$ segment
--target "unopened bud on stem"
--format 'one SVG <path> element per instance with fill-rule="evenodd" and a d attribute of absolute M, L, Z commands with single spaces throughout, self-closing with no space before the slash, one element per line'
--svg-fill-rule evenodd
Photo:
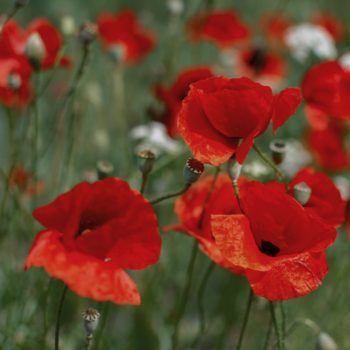
<path fill-rule="evenodd" d="M 92 336 L 98 325 L 99 317 L 100 319 L 100 314 L 96 309 L 92 308 L 89 308 L 82 312 L 82 317 L 84 321 L 84 327 L 88 336 Z"/>
<path fill-rule="evenodd" d="M 110 162 L 105 160 L 101 160 L 97 162 L 97 167 L 98 179 L 101 180 L 111 176 L 114 170 L 113 164 Z"/>
<path fill-rule="evenodd" d="M 147 175 L 152 171 L 155 161 L 156 158 L 154 153 L 152 151 L 148 150 L 142 150 L 137 154 L 138 158 L 138 167 L 141 172 L 143 175 Z"/>
<path fill-rule="evenodd" d="M 332 337 L 328 334 L 324 332 L 322 332 L 317 336 L 316 345 L 316 350 L 337 350 L 338 348 L 337 344 L 335 342 Z"/>
<path fill-rule="evenodd" d="M 46 49 L 42 39 L 38 32 L 33 32 L 29 37 L 26 44 L 25 49 L 25 54 L 28 59 L 34 68 L 34 69 L 38 70 L 40 67 L 44 59 L 46 53 Z"/>
<path fill-rule="evenodd" d="M 296 184 L 294 187 L 294 196 L 297 201 L 302 205 L 304 206 L 309 200 L 311 196 L 312 192 L 311 188 L 304 182 L 303 182 Z"/>
<path fill-rule="evenodd" d="M 87 48 L 95 39 L 97 34 L 98 28 L 96 24 L 91 22 L 85 22 L 80 28 L 78 35 L 78 39 L 84 48 Z"/>
<path fill-rule="evenodd" d="M 227 171 L 232 181 L 237 181 L 241 173 L 242 167 L 242 165 L 238 163 L 238 162 L 234 156 L 230 158 L 227 163 Z"/>

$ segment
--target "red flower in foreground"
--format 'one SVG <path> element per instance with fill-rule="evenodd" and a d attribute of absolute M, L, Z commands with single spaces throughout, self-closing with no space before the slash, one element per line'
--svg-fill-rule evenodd
<path fill-rule="evenodd" d="M 307 134 L 307 142 L 318 164 L 320 164 L 323 168 L 334 171 L 339 171 L 348 168 L 350 164 L 350 157 L 345 147 L 344 140 L 344 133 L 341 127 L 340 127 L 334 123 L 332 123 L 327 126 L 327 128 L 322 130 L 318 130 L 310 129 Z"/>
<path fill-rule="evenodd" d="M 189 68 L 181 72 L 171 87 L 167 88 L 160 85 L 155 85 L 155 92 L 158 98 L 163 101 L 166 106 L 165 110 L 160 117 L 160 121 L 166 125 L 168 133 L 171 137 L 177 136 L 178 133 L 177 128 L 177 115 L 180 109 L 182 101 L 188 94 L 190 84 L 197 81 L 213 76 L 211 69 L 208 67 L 202 66 L 204 67 L 195 67 Z"/>
<path fill-rule="evenodd" d="M 224 257 L 216 245 L 215 241 L 211 232 L 211 226 L 210 222 L 212 214 L 234 214 L 240 212 L 234 193 L 231 179 L 225 174 L 220 174 L 215 182 L 215 186 L 211 192 L 214 176 L 207 176 L 202 178 L 197 182 L 184 194 L 176 200 L 175 207 L 175 212 L 180 222 L 179 224 L 166 227 L 165 230 L 170 232 L 170 230 L 183 232 L 197 239 L 203 252 L 212 260 L 221 266 L 237 273 L 240 269 L 229 263 Z"/>
<path fill-rule="evenodd" d="M 313 20 L 313 23 L 317 25 L 321 26 L 332 36 L 335 41 L 340 41 L 344 38 L 345 34 L 345 27 L 343 23 L 337 18 L 329 13 L 324 12 L 316 15 Z"/>
<path fill-rule="evenodd" d="M 140 298 L 136 285 L 123 269 L 142 269 L 157 262 L 159 258 L 161 242 L 157 226 L 157 221 L 152 207 L 137 191 L 131 190 L 125 181 L 114 178 L 109 178 L 92 184 L 81 183 L 49 204 L 34 211 L 33 216 L 48 229 L 39 233 L 35 239 L 25 263 L 25 269 L 32 266 L 44 267 L 48 274 L 64 281 L 67 286 L 81 296 L 90 298 L 100 301 L 108 300 L 117 303 L 140 304 Z"/>
<path fill-rule="evenodd" d="M 220 165 L 236 154 L 237 160 L 242 163 L 252 146 L 255 138 L 264 132 L 271 121 L 274 131 L 284 124 L 287 120 L 296 110 L 301 100 L 300 90 L 296 88 L 288 88 L 273 96 L 271 88 L 254 82 L 247 78 L 232 79 L 221 77 L 212 77 L 192 84 L 188 95 L 184 100 L 178 116 L 178 126 L 179 132 L 192 151 L 194 157 L 205 164 Z"/>
<path fill-rule="evenodd" d="M 32 69 L 28 62 L 21 56 L 14 56 L 6 58 L 0 58 L 0 100 L 5 106 L 10 107 L 15 106 L 17 107 L 26 105 L 29 101 L 31 96 L 31 89 L 30 78 L 32 71 Z"/>
<path fill-rule="evenodd" d="M 235 12 L 230 10 L 225 11 L 218 11 L 197 15 L 190 20 L 188 28 L 191 39 L 195 41 L 204 40 L 210 40 L 218 46 L 222 48 L 228 47 L 248 38 L 250 30 L 247 24 L 243 23 Z"/>
<path fill-rule="evenodd" d="M 117 58 L 128 63 L 132 63 L 142 58 L 153 49 L 155 41 L 153 35 L 148 32 L 143 28 L 142 28 L 133 12 L 129 10 L 125 10 L 115 15 L 108 13 L 103 13 L 99 15 L 97 22 L 99 29 L 99 34 L 105 48 L 109 50 L 113 55 L 117 55 Z"/>
<path fill-rule="evenodd" d="M 328 269 L 326 260 L 325 249 L 336 239 L 336 230 L 331 226 L 326 224 L 308 210 L 304 208 L 293 198 L 286 193 L 283 185 L 276 183 L 262 184 L 256 181 L 252 181 L 244 184 L 240 187 L 241 205 L 244 214 L 228 215 L 212 215 L 212 231 L 218 247 L 224 256 L 230 263 L 243 269 L 246 276 L 254 293 L 270 300 L 284 300 L 299 297 L 307 294 L 319 287 Z"/>
<path fill-rule="evenodd" d="M 249 50 L 245 50 L 239 53 L 237 65 L 236 69 L 240 75 L 259 80 L 259 82 L 269 82 L 270 84 L 277 83 L 281 82 L 285 75 L 286 71 L 286 66 L 284 61 L 280 56 L 266 50 L 262 48 L 254 48 Z"/>
<path fill-rule="evenodd" d="M 340 192 L 331 179 L 325 174 L 321 172 L 316 172 L 313 168 L 307 167 L 298 172 L 289 184 L 289 188 L 292 195 L 293 193 L 294 186 L 301 183 L 306 183 L 311 189 L 311 196 L 308 202 L 304 206 L 304 208 L 311 211 L 320 217 L 320 219 L 331 225 L 338 227 L 344 222 L 345 202 L 342 198 Z"/>
<path fill-rule="evenodd" d="M 302 90 L 303 96 L 306 102 L 306 107 L 305 112 L 312 126 L 319 129 L 324 128 L 328 122 L 325 119 L 332 117 L 339 119 L 350 119 L 350 73 L 345 70 L 337 61 L 327 61 L 314 66 L 306 73 L 302 83 Z"/>
<path fill-rule="evenodd" d="M 43 69 L 48 69 L 54 66 L 58 58 L 59 51 L 62 45 L 62 39 L 60 34 L 54 26 L 45 18 L 40 18 L 31 23 L 26 30 L 22 30 L 15 21 L 9 21 L 6 25 L 2 33 L 2 37 L 0 39 L 0 57 L 16 54 L 17 55 L 21 55 L 26 57 L 26 49 L 28 42 L 32 35 L 38 34 L 40 38 L 40 43 L 36 42 L 36 45 L 40 46 L 44 53 L 40 68 Z M 65 66 L 67 66 L 67 57 L 63 57 L 60 62 Z"/>

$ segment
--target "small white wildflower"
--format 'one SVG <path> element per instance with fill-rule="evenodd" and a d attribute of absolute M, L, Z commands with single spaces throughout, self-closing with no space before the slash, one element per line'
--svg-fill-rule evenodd
<path fill-rule="evenodd" d="M 336 57 L 337 53 L 334 40 L 330 34 L 322 27 L 308 23 L 302 23 L 302 24 L 290 27 L 285 34 L 285 40 L 286 44 L 290 49 L 295 58 L 301 62 L 305 62 L 308 57 L 312 53 L 321 59 L 332 59 Z"/>
<path fill-rule="evenodd" d="M 334 178 L 334 182 L 336 186 L 340 192 L 343 199 L 346 201 L 350 199 L 350 182 L 346 177 L 342 176 L 337 176 Z"/>
<path fill-rule="evenodd" d="M 244 172 L 254 177 L 260 177 L 266 175 L 268 175 L 270 172 L 270 168 L 261 162 L 257 160 L 251 162 L 246 164 L 243 168 Z"/>
<path fill-rule="evenodd" d="M 345 52 L 347 53 L 342 54 L 339 59 L 339 62 L 342 67 L 347 70 L 350 70 L 350 52 Z"/>
<path fill-rule="evenodd" d="M 72 16 L 66 15 L 61 18 L 61 29 L 63 34 L 67 36 L 70 36 L 75 34 L 76 30 L 76 24 L 74 19 Z"/>

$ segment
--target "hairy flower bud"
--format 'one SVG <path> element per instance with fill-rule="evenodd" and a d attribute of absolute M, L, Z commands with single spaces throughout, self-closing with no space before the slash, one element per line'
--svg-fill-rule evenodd
<path fill-rule="evenodd" d="M 317 336 L 316 345 L 316 350 L 337 350 L 338 348 L 337 344 L 335 342 L 332 337 L 328 334 L 324 332 L 322 332 Z"/>
<path fill-rule="evenodd" d="M 204 164 L 199 161 L 193 158 L 189 158 L 186 162 L 186 163 L 183 170 L 183 176 L 187 184 L 191 184 L 197 181 L 201 175 L 204 171 Z"/>
<path fill-rule="evenodd" d="M 232 181 L 237 181 L 241 173 L 242 167 L 242 165 L 238 163 L 235 157 L 233 157 L 229 159 L 227 163 L 227 171 Z"/>
<path fill-rule="evenodd" d="M 311 196 L 312 191 L 310 187 L 304 182 L 300 182 L 294 186 L 294 196 L 297 201 L 302 205 L 306 205 L 309 200 Z"/>
<path fill-rule="evenodd" d="M 46 49 L 42 39 L 38 32 L 33 32 L 29 37 L 26 44 L 25 49 L 25 54 L 28 59 L 32 65 L 35 69 L 39 69 L 44 58 L 46 53 Z"/>

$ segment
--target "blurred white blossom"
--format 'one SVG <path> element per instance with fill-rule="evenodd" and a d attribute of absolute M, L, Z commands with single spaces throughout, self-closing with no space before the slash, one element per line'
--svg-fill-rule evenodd
<path fill-rule="evenodd" d="M 136 148 L 136 152 L 146 149 L 150 150 L 157 155 L 164 153 L 177 154 L 181 152 L 181 145 L 178 141 L 174 140 L 168 136 L 165 126 L 161 123 L 157 122 L 152 122 L 147 125 L 141 125 L 134 128 L 130 131 L 130 138 L 138 142 L 138 144 Z"/>
<path fill-rule="evenodd" d="M 101 129 L 98 129 L 94 132 L 93 139 L 95 145 L 99 150 L 104 151 L 108 149 L 110 145 L 110 139 L 108 133 L 105 129 L 99 128 Z"/>
<path fill-rule="evenodd" d="M 66 15 L 67 16 L 63 16 L 61 20 L 61 29 L 63 34 L 67 36 L 70 36 L 75 34 L 76 30 L 76 24 L 74 19 L 72 16 Z"/>
<path fill-rule="evenodd" d="M 350 70 L 350 52 L 345 52 L 347 53 L 342 54 L 339 59 L 339 62 L 344 69 L 349 70 Z"/>
<path fill-rule="evenodd" d="M 311 53 L 321 59 L 332 59 L 336 57 L 337 53 L 334 41 L 332 37 L 323 27 L 307 23 L 302 23 L 302 24 L 290 27 L 285 34 L 285 40 L 286 44 L 290 49 L 294 57 L 301 62 L 305 62 Z"/>
<path fill-rule="evenodd" d="M 100 84 L 94 81 L 91 81 L 85 84 L 83 94 L 87 101 L 88 101 L 96 107 L 98 107 L 102 105 L 102 92 Z"/>
<path fill-rule="evenodd" d="M 171 13 L 175 15 L 180 15 L 184 10 L 184 2 L 181 0 L 168 0 L 167 3 L 168 8 Z"/>
<path fill-rule="evenodd" d="M 346 201 L 350 199 L 350 181 L 344 176 L 336 176 L 334 179 L 335 184 L 340 192 L 343 199 Z"/>
<path fill-rule="evenodd" d="M 311 163 L 312 157 L 310 153 L 303 145 L 300 141 L 296 140 L 287 140 L 287 150 L 285 158 L 283 162 L 280 166 L 281 170 L 289 176 L 291 177 L 295 175 L 300 169 Z"/>
<path fill-rule="evenodd" d="M 270 168 L 263 163 L 257 160 L 256 160 L 254 161 L 253 161 L 244 165 L 243 169 L 245 173 L 254 177 L 260 177 L 269 174 L 271 170 L 270 169 Z"/>

